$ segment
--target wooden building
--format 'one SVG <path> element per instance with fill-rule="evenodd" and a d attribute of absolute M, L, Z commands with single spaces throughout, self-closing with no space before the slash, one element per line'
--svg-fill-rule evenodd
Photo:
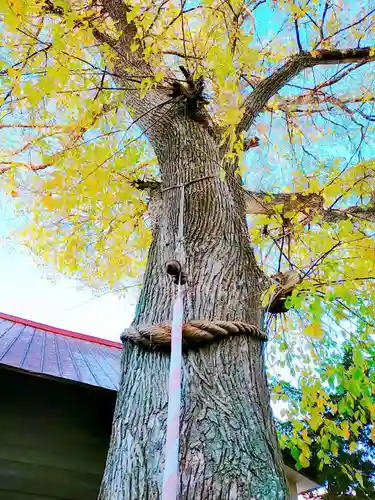
<path fill-rule="evenodd" d="M 0 500 L 96 500 L 104 468 L 109 441 L 117 388 L 119 381 L 121 344 L 56 328 L 5 314 L 0 314 Z M 286 467 L 293 498 L 297 498 L 297 493 L 314 488 L 317 484 L 292 469 Z"/>

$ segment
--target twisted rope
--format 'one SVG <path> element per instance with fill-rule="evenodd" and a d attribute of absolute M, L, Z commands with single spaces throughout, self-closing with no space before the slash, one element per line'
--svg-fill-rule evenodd
<path fill-rule="evenodd" d="M 267 341 L 267 335 L 257 327 L 243 322 L 235 321 L 218 321 L 195 320 L 184 324 L 182 328 L 182 346 L 186 349 L 200 346 L 207 343 L 212 342 L 220 338 L 228 337 L 232 335 L 248 335 L 252 337 L 263 341 Z M 145 325 L 133 326 L 125 330 L 121 336 L 121 340 L 129 339 L 135 343 L 150 348 L 164 348 L 170 345 L 171 341 L 171 323 L 163 323 L 155 326 Z"/>

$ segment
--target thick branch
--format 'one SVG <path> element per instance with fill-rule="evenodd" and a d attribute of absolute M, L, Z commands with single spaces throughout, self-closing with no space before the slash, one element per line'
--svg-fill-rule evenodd
<path fill-rule="evenodd" d="M 131 46 L 136 40 L 137 28 L 133 20 L 128 22 L 127 15 L 130 10 L 129 2 L 121 0 L 103 0 L 101 7 L 101 15 L 94 21 L 90 19 L 87 20 L 95 38 L 102 45 L 109 45 L 114 56 L 108 61 L 108 53 L 103 51 L 103 57 L 112 71 L 107 71 L 107 65 L 103 75 L 107 74 L 113 77 L 119 87 L 124 91 L 125 101 L 133 116 L 144 133 L 146 132 L 152 143 L 152 129 L 155 123 L 160 121 L 171 103 L 171 99 L 167 99 L 167 94 L 159 89 L 151 89 L 142 100 L 139 94 L 139 83 L 146 77 L 153 76 L 152 68 L 145 60 L 142 48 L 135 49 Z M 54 4 L 53 0 L 46 0 L 44 11 L 57 16 L 64 22 L 66 13 L 62 7 Z M 106 16 L 110 16 L 120 36 L 117 40 L 108 34 L 106 25 L 102 21 Z"/>
<path fill-rule="evenodd" d="M 282 214 L 291 211 L 303 214 L 310 220 L 314 216 L 321 216 L 324 222 L 332 223 L 352 217 L 375 222 L 375 205 L 364 207 L 351 206 L 345 209 L 328 209 L 324 208 L 324 204 L 323 197 L 316 193 L 274 193 L 254 192 L 245 190 L 245 195 L 246 213 L 249 215 L 271 215 L 275 213 L 275 207 L 278 205 L 283 205 Z M 148 192 L 152 206 L 152 210 L 155 214 L 159 212 L 158 208 L 161 203 L 160 189 L 161 187 L 160 182 L 153 179 L 133 181 L 132 185 L 142 191 Z"/>
<path fill-rule="evenodd" d="M 146 95 L 142 99 L 139 93 L 139 83 L 146 77 L 152 77 L 153 69 L 145 60 L 142 48 L 134 49 L 131 44 L 136 41 L 137 28 L 134 21 L 127 22 L 127 13 L 129 9 L 126 3 L 121 0 L 103 0 L 102 4 L 104 10 L 112 19 L 121 35 L 117 40 L 113 39 L 97 29 L 93 29 L 94 36 L 102 44 L 107 44 L 112 50 L 114 57 L 108 64 L 112 67 L 112 73 L 116 74 L 115 81 L 120 87 L 129 88 L 124 91 L 126 104 L 136 122 L 154 147 L 160 131 L 166 123 L 168 110 L 174 108 L 175 103 L 164 89 L 158 88 L 149 89 Z M 165 68 L 166 77 L 171 79 L 173 75 Z"/>
<path fill-rule="evenodd" d="M 243 117 L 238 127 L 238 132 L 249 129 L 258 115 L 264 108 L 271 97 L 275 95 L 282 87 L 296 76 L 303 70 L 309 68 L 319 65 L 342 64 L 360 62 L 369 62 L 375 60 L 374 46 L 365 48 L 349 49 L 315 50 L 311 52 L 304 52 L 291 56 L 287 62 L 280 68 L 267 78 L 260 82 L 250 95 L 246 99 L 244 103 L 244 112 Z"/>
<path fill-rule="evenodd" d="M 323 221 L 332 223 L 352 217 L 356 217 L 362 219 L 375 222 L 375 206 L 361 207 L 354 206 L 344 209 L 325 209 L 323 203 L 323 197 L 315 193 L 308 194 L 300 193 L 279 193 L 273 194 L 245 191 L 246 213 L 250 215 L 272 215 L 275 211 L 275 206 L 279 205 L 283 205 L 283 209 L 282 213 L 293 211 L 305 214 L 309 220 L 313 216 L 321 216 Z"/>
<path fill-rule="evenodd" d="M 297 108 L 301 112 L 305 111 L 310 112 L 313 110 L 321 111 L 320 106 L 329 104 L 340 108 L 347 113 L 351 114 L 354 112 L 346 106 L 349 104 L 354 104 L 363 102 L 363 98 L 357 97 L 342 96 L 341 99 L 327 93 L 320 91 L 311 91 L 311 92 L 297 96 L 298 97 L 284 99 L 280 98 L 277 103 L 279 109 L 285 112 L 295 112 Z M 307 108 L 301 109 L 302 106 L 310 106 Z"/>

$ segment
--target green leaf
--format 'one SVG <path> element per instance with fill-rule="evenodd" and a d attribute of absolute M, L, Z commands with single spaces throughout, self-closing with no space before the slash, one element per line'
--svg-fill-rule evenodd
<path fill-rule="evenodd" d="M 164 78 L 164 72 L 160 71 L 155 74 L 154 78 L 157 83 L 161 82 Z"/>
<path fill-rule="evenodd" d="M 352 371 L 352 375 L 353 377 L 356 381 L 362 380 L 364 376 L 363 370 L 360 368 L 356 368 Z"/>
<path fill-rule="evenodd" d="M 300 455 L 300 451 L 297 447 L 293 446 L 295 447 L 292 447 L 291 452 L 292 456 L 297 460 L 298 460 Z"/>
<path fill-rule="evenodd" d="M 323 449 L 328 450 L 330 447 L 329 437 L 325 434 L 321 437 L 321 444 Z"/>
<path fill-rule="evenodd" d="M 359 349 L 354 349 L 353 352 L 353 360 L 355 365 L 359 366 L 359 367 L 364 365 L 364 357 L 362 351 Z"/>
<path fill-rule="evenodd" d="M 226 178 L 226 170 L 225 172 L 224 168 L 220 167 L 219 176 L 220 180 L 223 182 L 225 182 Z"/>
<path fill-rule="evenodd" d="M 361 474 L 357 471 L 355 473 L 355 478 L 359 483 L 362 488 L 364 488 L 363 478 Z"/>
<path fill-rule="evenodd" d="M 295 469 L 298 471 L 302 469 L 303 467 L 300 461 L 297 461 L 295 465 Z"/>
<path fill-rule="evenodd" d="M 338 405 L 338 409 L 340 414 L 345 414 L 345 413 L 347 410 L 346 400 L 347 399 L 343 398 L 339 401 Z"/>

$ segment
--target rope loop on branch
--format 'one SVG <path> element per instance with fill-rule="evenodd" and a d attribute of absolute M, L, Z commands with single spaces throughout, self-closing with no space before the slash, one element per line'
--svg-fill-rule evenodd
<path fill-rule="evenodd" d="M 238 321 L 223 321 L 217 320 L 213 321 L 199 320 L 195 320 L 184 324 L 182 328 L 182 344 L 184 349 L 195 348 L 222 338 L 234 335 L 246 335 L 263 341 L 267 341 L 267 335 L 257 326 Z M 132 326 L 124 331 L 121 335 L 121 341 L 127 339 L 144 346 L 152 349 L 169 347 L 171 340 L 171 324 L 167 322 L 157 325 L 146 325 Z"/>

